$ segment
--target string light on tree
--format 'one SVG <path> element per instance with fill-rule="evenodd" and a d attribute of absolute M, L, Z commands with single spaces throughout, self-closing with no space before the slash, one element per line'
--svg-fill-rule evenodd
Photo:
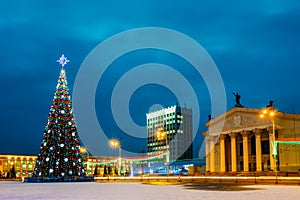
<path fill-rule="evenodd" d="M 80 151 L 80 141 L 76 125 L 75 119 L 73 115 L 72 106 L 69 90 L 67 83 L 66 74 L 64 67 L 70 61 L 63 55 L 56 61 L 62 66 L 59 77 L 58 82 L 52 103 L 48 117 L 48 121 L 44 130 L 44 134 L 36 163 L 36 165 L 33 176 L 36 177 L 80 177 L 85 176 L 85 171 L 83 163 L 82 155 Z"/>

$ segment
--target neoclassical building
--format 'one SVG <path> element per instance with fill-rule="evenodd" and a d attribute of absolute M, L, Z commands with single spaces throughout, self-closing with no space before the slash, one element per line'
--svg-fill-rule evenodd
<path fill-rule="evenodd" d="M 300 114 L 288 114 L 274 110 L 273 107 L 266 107 L 266 110 L 240 107 L 236 107 L 217 117 L 209 120 L 206 124 L 208 130 L 203 133 L 205 137 L 206 147 L 206 172 L 260 172 L 264 171 L 283 172 L 300 172 Z"/>

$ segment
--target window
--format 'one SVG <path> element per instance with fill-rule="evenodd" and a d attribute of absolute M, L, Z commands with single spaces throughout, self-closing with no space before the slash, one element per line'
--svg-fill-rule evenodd
<path fill-rule="evenodd" d="M 265 140 L 267 141 L 262 141 L 262 145 L 261 143 L 262 147 L 262 154 L 269 154 L 270 153 L 269 148 L 269 140 Z"/>
<path fill-rule="evenodd" d="M 21 161 L 18 159 L 16 162 L 16 167 L 15 165 L 16 170 L 20 170 L 21 168 Z"/>
<path fill-rule="evenodd" d="M 8 162 L 9 161 L 5 160 L 3 162 L 3 170 L 8 170 Z"/>
<path fill-rule="evenodd" d="M 28 170 L 33 170 L 33 161 L 30 160 L 28 163 Z"/>

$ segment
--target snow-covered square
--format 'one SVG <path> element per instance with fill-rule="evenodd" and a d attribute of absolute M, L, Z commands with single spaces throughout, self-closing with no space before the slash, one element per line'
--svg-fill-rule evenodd
<path fill-rule="evenodd" d="M 238 191 L 223 191 L 194 189 L 188 189 L 185 184 L 179 185 L 157 185 L 137 183 L 119 183 L 121 182 L 109 183 L 92 182 L 84 183 L 31 183 L 9 182 L 0 182 L 0 195 L 1 199 L 64 199 L 91 199 L 112 200 L 116 199 L 129 200 L 145 200 L 160 199 L 185 200 L 208 199 L 215 199 L 230 200 L 234 199 L 253 200 L 266 200 L 270 199 L 274 200 L 279 199 L 299 199 L 300 193 L 300 186 L 266 185 L 258 185 L 244 186 Z M 251 190 L 244 190 L 243 187 L 244 187 Z"/>

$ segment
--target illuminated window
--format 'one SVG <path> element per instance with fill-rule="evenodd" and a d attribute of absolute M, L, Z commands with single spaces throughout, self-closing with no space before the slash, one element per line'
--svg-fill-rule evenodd
<path fill-rule="evenodd" d="M 34 162 L 30 161 L 28 163 L 28 170 L 33 170 L 33 164 L 32 163 Z"/>
<path fill-rule="evenodd" d="M 21 166 L 21 161 L 19 160 L 16 161 L 16 167 L 15 165 L 16 170 L 20 170 Z"/>
<path fill-rule="evenodd" d="M 22 170 L 26 170 L 27 166 L 27 164 L 25 160 L 22 162 Z"/>
<path fill-rule="evenodd" d="M 8 170 L 8 162 L 9 161 L 5 160 L 3 162 L 3 170 Z"/>

